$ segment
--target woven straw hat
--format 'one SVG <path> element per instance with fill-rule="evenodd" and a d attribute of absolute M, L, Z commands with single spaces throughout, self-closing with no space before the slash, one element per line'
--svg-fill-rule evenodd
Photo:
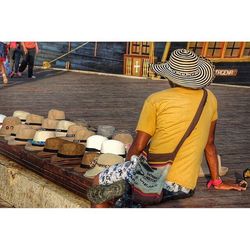
<path fill-rule="evenodd" d="M 21 124 L 21 120 L 17 117 L 5 117 L 3 121 L 2 126 L 0 130 L 0 136 L 4 136 L 9 135 L 11 134 L 13 130 L 15 125 Z"/>
<path fill-rule="evenodd" d="M 90 152 L 86 151 L 82 159 L 81 166 L 83 168 L 91 168 L 91 161 L 92 163 L 94 159 L 97 158 L 99 158 L 97 157 L 101 154 L 98 152 Z"/>
<path fill-rule="evenodd" d="M 8 145 L 26 145 L 28 142 L 29 141 L 33 139 L 36 132 L 36 130 L 31 128 L 24 128 L 20 130 L 19 130 L 16 135 L 17 136 L 13 138 L 9 140 L 8 141 Z"/>
<path fill-rule="evenodd" d="M 56 137 L 65 137 L 67 135 L 68 129 L 71 125 L 76 125 L 73 122 L 65 120 L 62 120 L 58 122 L 56 130 Z"/>
<path fill-rule="evenodd" d="M 26 121 L 27 116 L 31 114 L 30 113 L 25 111 L 17 110 L 13 112 L 13 117 L 17 117 L 22 121 L 20 122 L 25 123 Z"/>
<path fill-rule="evenodd" d="M 42 127 L 41 129 L 45 131 L 53 131 L 55 132 L 59 121 L 58 120 L 46 118 L 47 119 L 44 119 L 42 123 Z"/>
<path fill-rule="evenodd" d="M 183 87 L 195 89 L 200 89 L 205 87 L 211 84 L 215 77 L 215 68 L 213 64 L 207 59 L 202 57 L 198 57 L 194 52 L 184 49 L 177 49 L 171 53 L 170 57 L 168 62 L 159 64 L 150 64 L 150 68 L 157 74 L 166 78 L 178 85 Z"/>
<path fill-rule="evenodd" d="M 104 141 L 108 140 L 108 138 L 100 135 L 94 135 L 90 136 L 87 140 L 86 145 L 86 151 L 95 151 L 100 152 L 102 144 Z"/>
<path fill-rule="evenodd" d="M 80 143 L 85 145 L 87 141 L 87 139 L 91 136 L 96 134 L 92 131 L 86 130 L 87 129 L 82 129 L 78 131 L 77 131 L 73 140 L 73 142 L 78 143 Z"/>
<path fill-rule="evenodd" d="M 65 160 L 79 159 L 80 162 L 85 152 L 85 147 L 84 145 L 71 142 L 64 142 L 59 148 L 57 155 L 52 156 L 51 161 L 53 163 L 60 161 Z"/>
<path fill-rule="evenodd" d="M 37 130 L 42 128 L 42 123 L 44 119 L 44 117 L 39 115 L 34 114 L 31 114 L 27 115 L 25 124 L 30 126 L 32 128 Z"/>
<path fill-rule="evenodd" d="M 83 117 L 82 119 L 78 119 L 71 121 L 73 122 L 77 125 L 84 127 L 88 128 L 86 127 L 88 127 L 88 123 Z"/>
<path fill-rule="evenodd" d="M 15 138 L 17 133 L 18 133 L 19 130 L 21 130 L 25 128 L 29 128 L 29 126 L 25 124 L 17 124 L 19 125 L 15 125 L 13 130 L 12 131 L 10 135 L 6 135 L 4 138 L 5 140 L 9 140 Z"/>
<path fill-rule="evenodd" d="M 1 114 L 0 115 L 0 129 L 1 129 L 3 121 L 6 117 L 5 115 Z"/>
<path fill-rule="evenodd" d="M 101 149 L 101 153 L 109 153 L 122 156 L 125 157 L 126 154 L 125 147 L 124 143 L 121 142 L 116 140 L 107 140 L 102 143 Z"/>
<path fill-rule="evenodd" d="M 54 109 L 50 109 L 52 110 L 49 110 L 48 114 L 48 118 L 50 119 L 57 120 L 65 120 L 65 112 L 61 110 Z"/>
<path fill-rule="evenodd" d="M 112 139 L 117 140 L 123 143 L 124 143 L 126 151 L 127 153 L 133 141 L 133 137 L 132 136 L 128 131 L 122 130 L 121 131 L 117 131 L 113 136 Z"/>
<path fill-rule="evenodd" d="M 115 127 L 108 125 L 99 125 L 97 129 L 97 134 L 100 135 L 101 135 L 110 139 L 111 139 L 114 133 L 115 129 Z"/>
<path fill-rule="evenodd" d="M 32 141 L 26 144 L 25 149 L 29 151 L 42 151 L 44 147 L 46 140 L 49 138 L 55 137 L 55 132 L 49 131 L 36 131 L 36 132 Z"/>
<path fill-rule="evenodd" d="M 84 130 L 87 131 L 87 128 L 85 127 L 83 127 L 79 125 L 73 124 L 75 125 L 70 125 L 68 129 L 67 133 L 65 137 L 60 137 L 62 138 L 69 141 L 73 141 L 76 133 L 80 130 Z"/>
<path fill-rule="evenodd" d="M 49 157 L 57 153 L 59 149 L 63 143 L 67 143 L 67 141 L 62 139 L 59 137 L 52 137 L 54 138 L 49 138 L 45 141 L 45 145 L 44 146 L 43 151 L 38 152 L 38 154 L 37 155 L 41 157 Z"/>
<path fill-rule="evenodd" d="M 93 178 L 107 168 L 111 166 L 116 164 L 123 163 L 124 161 L 123 157 L 122 157 L 118 155 L 107 153 L 103 154 L 102 154 L 95 160 L 94 165 L 94 167 L 93 168 L 88 170 L 84 175 L 85 177 L 89 178 Z"/>

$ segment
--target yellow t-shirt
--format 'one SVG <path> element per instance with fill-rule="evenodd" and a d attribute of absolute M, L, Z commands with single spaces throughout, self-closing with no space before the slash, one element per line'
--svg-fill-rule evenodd
<path fill-rule="evenodd" d="M 168 153 L 172 153 L 183 136 L 195 115 L 203 95 L 203 90 L 195 90 L 181 87 L 177 87 L 158 92 L 153 94 L 146 99 L 140 116 L 136 130 L 139 131 L 145 132 L 152 136 L 150 143 L 149 152 L 157 154 Z M 190 135 L 183 144 L 179 151 L 169 172 L 167 178 L 168 181 L 174 182 L 186 188 L 194 189 L 196 185 L 201 164 L 204 150 L 207 143 L 211 122 L 217 120 L 218 116 L 217 109 L 217 102 L 216 98 L 211 91 L 208 90 L 208 94 L 207 101 L 198 123 Z"/>

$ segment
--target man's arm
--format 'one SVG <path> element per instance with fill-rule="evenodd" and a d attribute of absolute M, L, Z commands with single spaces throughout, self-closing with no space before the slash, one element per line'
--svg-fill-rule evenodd
<path fill-rule="evenodd" d="M 216 180 L 219 179 L 218 159 L 217 158 L 217 150 L 214 141 L 215 141 L 215 137 L 216 121 L 214 121 L 211 123 L 210 130 L 207 144 L 205 148 L 205 154 L 206 158 L 209 168 L 212 180 Z M 245 190 L 247 189 L 242 187 L 241 187 L 237 184 L 227 184 L 223 182 L 223 183 L 217 186 L 214 186 L 215 189 L 226 190 L 232 190 L 232 189 L 240 191 Z"/>
<path fill-rule="evenodd" d="M 134 139 L 132 144 L 129 150 L 127 155 L 126 160 L 130 160 L 132 155 L 136 155 L 139 156 L 148 143 L 151 137 L 150 135 L 146 133 L 141 131 L 137 131 L 137 133 L 135 139 Z"/>

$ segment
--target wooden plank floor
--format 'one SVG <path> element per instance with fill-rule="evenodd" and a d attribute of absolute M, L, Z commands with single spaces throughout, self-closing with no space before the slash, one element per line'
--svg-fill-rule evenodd
<path fill-rule="evenodd" d="M 163 81 L 126 78 L 111 76 L 106 76 L 49 70 L 45 71 L 40 70 L 36 70 L 37 79 L 33 80 L 29 80 L 24 76 L 18 79 L 11 79 L 8 87 L 0 87 L 0 113 L 11 116 L 14 110 L 25 110 L 37 114 L 46 116 L 49 109 L 54 108 L 65 110 L 68 119 L 78 119 L 83 118 L 90 122 L 94 126 L 106 124 L 112 125 L 119 129 L 127 129 L 133 133 L 144 99 L 153 92 L 168 88 L 168 84 Z M 245 168 L 250 168 L 250 88 L 239 88 L 220 86 L 211 86 L 210 88 L 218 98 L 219 116 L 216 135 L 216 142 L 218 150 L 222 157 L 222 165 L 229 167 L 229 174 L 224 178 L 234 183 L 237 178 L 241 177 L 242 173 Z M 189 199 L 165 203 L 160 206 L 165 207 L 250 207 L 250 191 L 243 192 L 206 190 L 205 186 L 206 178 L 200 178 L 198 184 L 195 195 Z"/>

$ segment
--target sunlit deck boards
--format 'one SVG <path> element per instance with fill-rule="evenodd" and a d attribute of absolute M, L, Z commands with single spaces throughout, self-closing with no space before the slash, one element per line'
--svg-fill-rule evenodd
<path fill-rule="evenodd" d="M 11 80 L 8 87 L 0 89 L 0 113 L 11 116 L 14 110 L 25 110 L 34 113 L 46 116 L 49 109 L 54 108 L 65 110 L 67 118 L 72 119 L 84 118 L 92 124 L 96 126 L 100 124 L 109 124 L 114 126 L 118 129 L 134 130 L 144 99 L 150 94 L 156 91 L 163 90 L 169 86 L 163 81 L 158 81 L 98 75 L 56 71 L 51 70 L 49 71 L 36 71 L 37 80 L 29 80 L 25 78 Z M 218 98 L 219 118 L 216 135 L 216 140 L 218 151 L 222 157 L 222 165 L 229 167 L 229 174 L 224 178 L 234 182 L 236 177 L 240 176 L 245 168 L 250 167 L 250 88 L 237 88 L 221 86 L 211 86 L 210 88 Z M 226 192 L 224 191 L 206 190 L 205 185 L 206 180 L 203 178 L 199 180 L 195 195 L 191 199 L 171 202 L 160 205 L 163 207 L 250 207 L 250 191 L 239 193 L 235 191 Z"/>

